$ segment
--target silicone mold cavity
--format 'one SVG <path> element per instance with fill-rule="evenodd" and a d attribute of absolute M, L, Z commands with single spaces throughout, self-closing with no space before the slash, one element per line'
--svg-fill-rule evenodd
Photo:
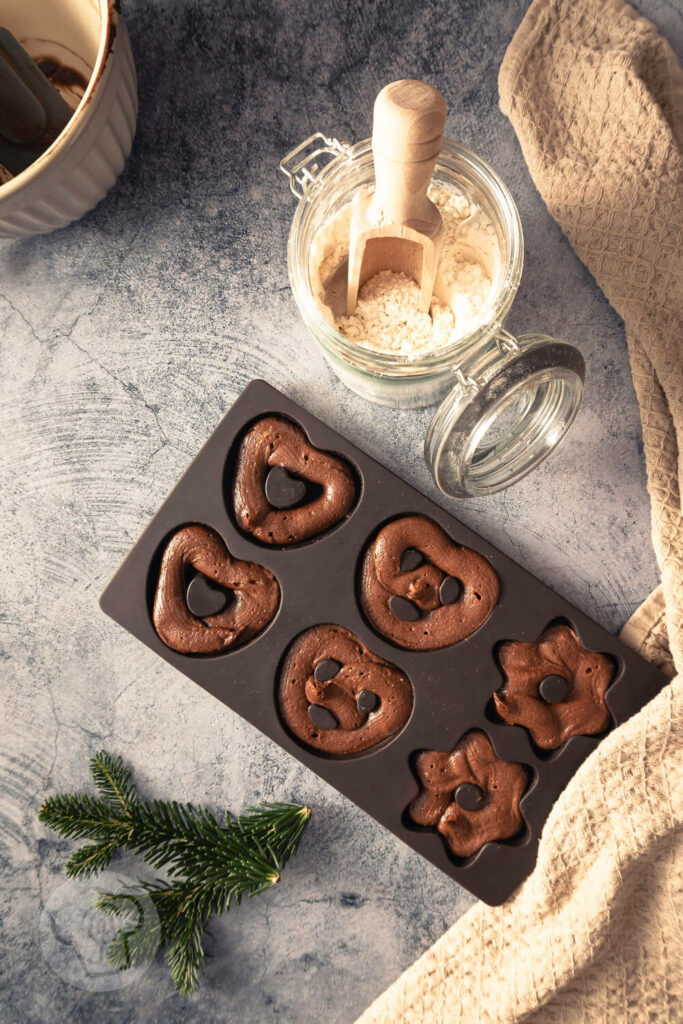
<path fill-rule="evenodd" d="M 223 483 L 224 499 L 232 520 L 240 531 L 253 542 L 268 548 L 282 548 L 288 550 L 319 542 L 342 527 L 352 516 L 359 503 L 362 487 L 362 477 L 356 465 L 344 455 L 336 451 L 316 445 L 303 425 L 291 416 L 284 416 L 275 410 L 253 418 L 244 427 L 232 445 L 226 461 Z M 323 495 L 324 485 L 322 479 L 309 479 L 306 474 L 306 465 L 311 457 L 321 455 L 341 464 L 351 475 L 354 494 L 350 507 L 337 519 L 324 526 L 316 533 L 298 540 L 294 537 L 281 542 L 262 539 L 240 521 L 234 490 L 238 475 L 240 452 L 247 436 L 262 423 L 275 418 L 303 434 L 304 442 L 311 450 L 303 456 L 303 464 L 296 470 L 290 469 L 291 473 L 306 484 L 306 495 L 290 507 L 276 508 L 265 500 L 271 513 L 280 520 L 284 529 L 284 521 L 297 519 L 298 512 L 320 501 Z M 269 468 L 282 465 L 276 460 Z M 273 532 L 265 529 L 269 537 L 273 538 Z M 256 493 L 261 501 L 261 487 Z M 298 529 L 293 525 L 295 535 Z"/>

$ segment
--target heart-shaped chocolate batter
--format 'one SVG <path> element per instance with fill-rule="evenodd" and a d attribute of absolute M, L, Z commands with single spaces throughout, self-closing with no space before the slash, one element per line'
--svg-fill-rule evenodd
<path fill-rule="evenodd" d="M 303 430 L 291 421 L 279 416 L 267 416 L 254 423 L 241 439 L 236 461 L 232 490 L 234 513 L 239 526 L 264 544 L 283 546 L 296 544 L 325 532 L 349 514 L 356 499 L 356 481 L 350 465 L 342 457 L 321 450 L 310 444 Z M 306 483 L 319 486 L 321 493 L 307 502 L 290 507 L 282 507 L 269 500 L 266 482 L 273 467 L 279 467 Z M 298 502 L 304 496 L 298 491 Z"/>
<path fill-rule="evenodd" d="M 441 527 L 425 516 L 404 516 L 386 524 L 370 545 L 364 558 L 360 586 L 361 605 L 372 626 L 381 634 L 401 647 L 413 650 L 435 650 L 458 642 L 469 636 L 485 622 L 495 607 L 499 592 L 498 576 L 484 556 L 453 542 Z"/>
<path fill-rule="evenodd" d="M 351 631 L 336 625 L 318 625 L 300 635 L 290 647 L 282 668 L 278 690 L 278 701 L 282 719 L 291 732 L 309 748 L 332 757 L 348 757 L 384 742 L 403 728 L 410 716 L 413 704 L 412 686 L 406 675 L 394 665 L 370 651 Z M 326 669 L 330 662 L 339 663 L 339 669 L 332 675 Z M 310 713 L 313 706 L 329 713 L 323 717 L 317 712 Z M 318 665 L 325 669 L 318 673 Z"/>
<path fill-rule="evenodd" d="M 233 558 L 219 535 L 208 526 L 193 525 L 181 528 L 170 538 L 163 552 L 153 607 L 153 622 L 158 635 L 168 647 L 183 654 L 208 654 L 232 650 L 247 643 L 270 623 L 277 611 L 280 599 L 279 584 L 271 572 L 263 566 Z M 235 596 L 220 613 L 198 617 L 188 608 L 187 575 L 191 568 Z"/>

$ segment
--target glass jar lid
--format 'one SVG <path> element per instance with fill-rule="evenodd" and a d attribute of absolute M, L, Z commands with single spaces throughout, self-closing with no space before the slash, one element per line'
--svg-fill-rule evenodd
<path fill-rule="evenodd" d="M 457 383 L 442 402 L 430 424 L 425 443 L 425 458 L 439 489 L 450 497 L 475 497 L 491 494 L 515 483 L 534 469 L 556 448 L 573 422 L 581 403 L 585 370 L 583 358 L 573 345 L 539 334 L 527 334 L 516 338 L 502 328 L 491 343 L 461 364 L 455 371 Z"/>

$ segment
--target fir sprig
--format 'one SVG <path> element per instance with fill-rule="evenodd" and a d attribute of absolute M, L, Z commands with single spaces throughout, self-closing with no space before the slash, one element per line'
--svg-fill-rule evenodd
<path fill-rule="evenodd" d="M 279 881 L 282 867 L 296 851 L 311 813 L 310 808 L 288 803 L 275 803 L 249 808 L 237 819 L 226 812 L 224 824 L 220 824 L 208 809 L 171 801 L 141 801 L 122 759 L 100 751 L 91 760 L 90 769 L 99 797 L 83 794 L 59 794 L 48 798 L 41 807 L 38 820 L 67 838 L 92 840 L 72 854 L 65 867 L 67 876 L 82 879 L 106 868 L 120 848 L 139 855 L 154 868 L 164 868 L 170 880 L 140 881 L 136 886 L 118 893 L 99 893 L 95 905 L 105 913 L 116 915 L 123 921 L 108 950 L 109 959 L 119 970 L 140 965 L 152 958 L 158 950 L 165 949 L 175 986 L 184 994 L 192 994 L 204 965 L 203 937 L 211 917 L 229 910 L 245 894 L 253 896 Z M 158 916 L 144 914 L 145 900 L 152 903 Z"/>

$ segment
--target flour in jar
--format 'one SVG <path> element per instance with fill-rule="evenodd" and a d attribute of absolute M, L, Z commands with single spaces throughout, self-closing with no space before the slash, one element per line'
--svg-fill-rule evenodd
<path fill-rule="evenodd" d="M 352 316 L 346 316 L 346 302 L 351 204 L 344 207 L 317 232 L 311 247 L 309 270 L 313 294 L 323 316 L 344 337 L 364 348 L 415 359 L 453 345 L 487 320 L 491 296 L 496 293 L 501 266 L 501 255 L 495 228 L 484 210 L 465 196 L 431 185 L 428 195 L 442 214 L 443 238 L 432 302 L 428 314 L 419 311 L 419 286 L 404 274 L 384 271 L 369 279 L 360 290 L 356 310 Z"/>

